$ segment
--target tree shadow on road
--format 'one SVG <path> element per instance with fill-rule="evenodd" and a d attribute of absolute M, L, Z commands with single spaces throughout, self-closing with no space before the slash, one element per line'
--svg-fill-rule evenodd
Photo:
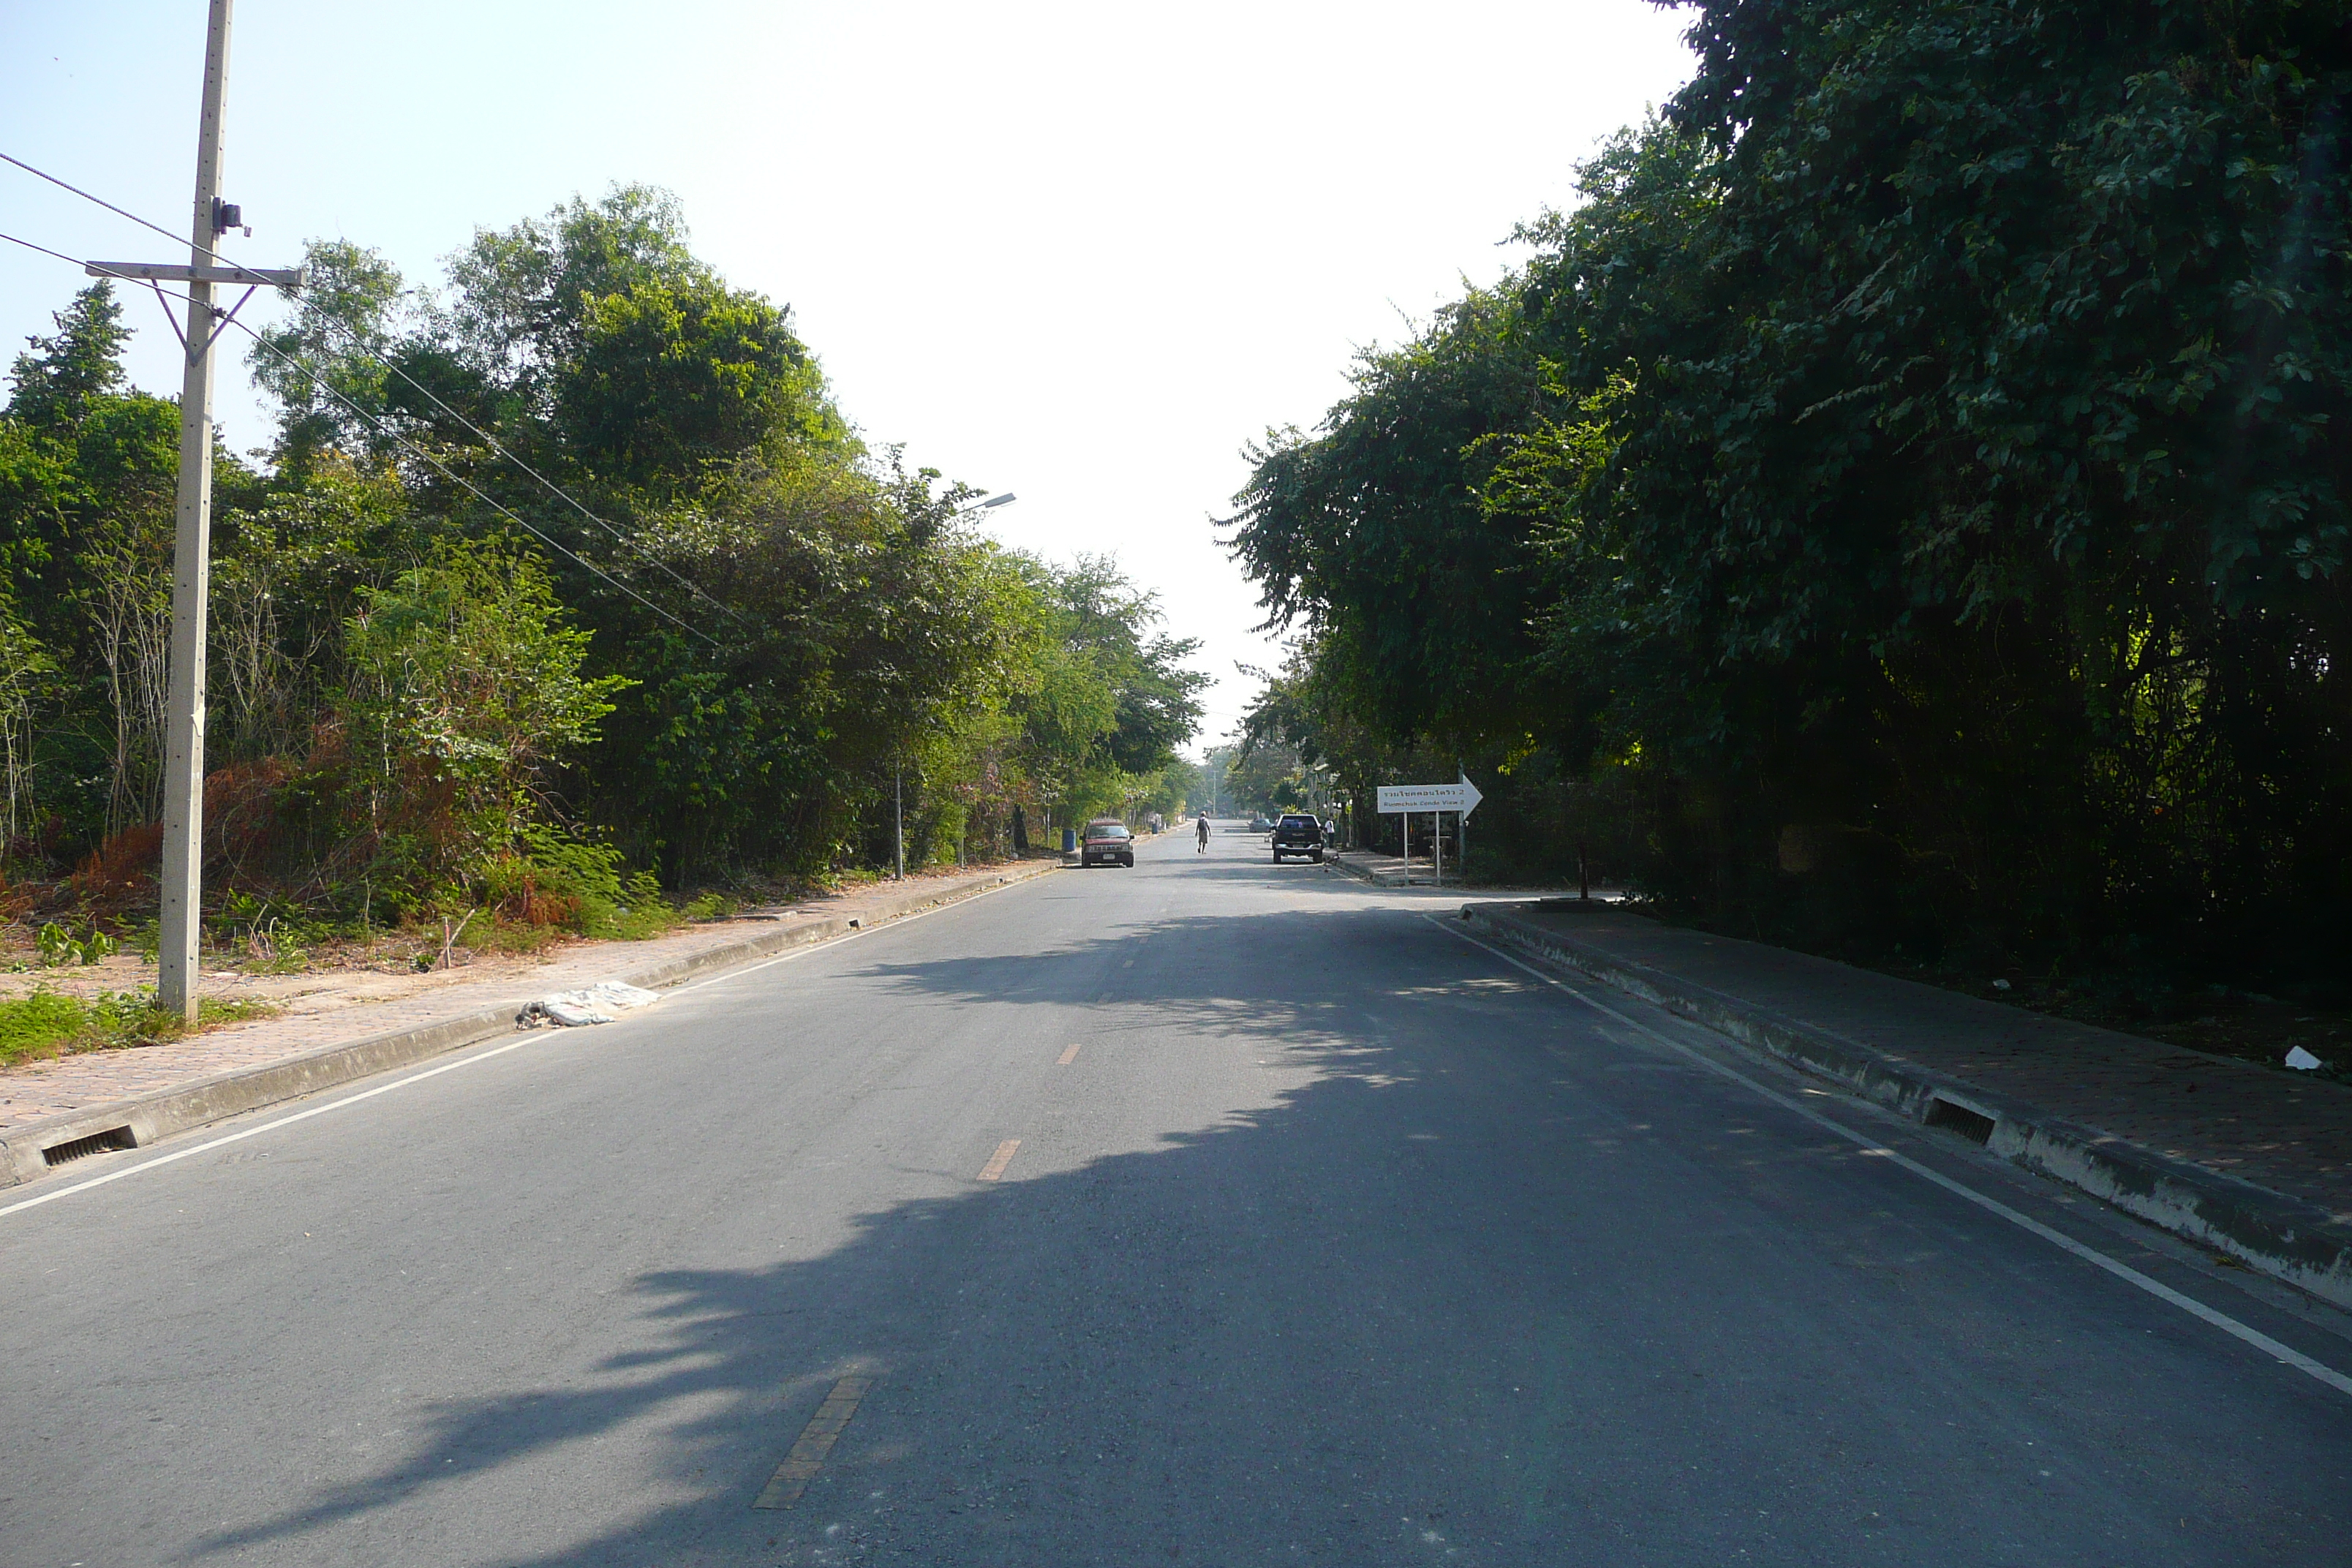
<path fill-rule="evenodd" d="M 461 1560 L 548 1563 L 736 1562 L 822 1547 L 836 1526 L 926 1563 L 990 1560 L 986 1542 L 1017 1536 L 1052 1561 L 1099 1561 L 1104 1529 L 1137 1542 L 1196 1537 L 1181 1501 L 1244 1483 L 1237 1447 L 1277 1403 L 1313 1401 L 1328 1350 L 1300 1355 L 1336 1290 L 1384 1318 L 1423 1322 L 1439 1304 L 1402 1305 L 1399 1282 L 1364 1273 L 1384 1249 L 1366 1232 L 1398 1212 L 1433 1111 L 1412 1103 L 1431 1061 L 1393 1040 L 1398 1024 L 1345 975 L 1305 973 L 1276 957 L 1288 910 L 1163 925 L 1160 938 L 1179 955 L 1212 942 L 1233 960 L 1150 968 L 1148 994 L 1098 1006 L 1102 1038 L 1142 1026 L 1276 1058 L 1283 1083 L 1232 1107 L 1216 1126 L 1166 1128 L 1150 1149 L 1031 1175 L 849 1218 L 850 1239 L 820 1257 L 759 1268 L 651 1271 L 631 1284 L 638 1331 L 575 1385 L 513 1387 L 430 1406 L 398 1461 L 195 1544 L 191 1561 L 307 1551 L 382 1521 L 475 1510 L 467 1489 L 511 1472 L 544 1486 L 573 1456 L 623 1434 L 658 1457 L 641 1504 L 594 1500 L 627 1522 L 553 1552 L 488 1556 L 452 1544 Z M 1071 994 L 1053 964 L 959 958 L 866 963 L 855 975 L 955 1005 L 1067 1005 Z M 754 1511 L 750 1505 L 834 1380 L 861 1371 L 879 1380 L 808 1499 L 790 1512 Z M 1409 963 L 1410 932 L 1366 933 L 1365 956 Z M 1067 954 L 1083 962 L 1131 951 L 1132 939 L 1104 935 Z M 1314 1266 L 1269 1278 L 1266 1259 L 1284 1255 Z"/>
<path fill-rule="evenodd" d="M 1805 1184 L 1847 1180 L 1855 1155 L 1840 1145 L 1755 1160 L 1702 1158 L 1757 1118 L 1706 1075 L 1629 1071 L 1622 1050 L 1568 1066 L 1536 1044 L 1560 1025 L 1539 989 L 1429 945 L 1423 927 L 1346 916 L 1336 966 L 1302 973 L 1273 939 L 1285 912 L 1166 927 L 1175 952 L 1214 933 L 1226 963 L 1170 965 L 1123 1007 L 1266 1070 L 1213 1126 L 1165 1126 L 1149 1149 L 1118 1152 L 845 1218 L 848 1238 L 820 1255 L 757 1267 L 650 1271 L 631 1282 L 632 1342 L 569 1383 L 497 1389 L 433 1406 L 400 1459 L 195 1543 L 187 1559 L 350 1560 L 389 1535 L 416 1543 L 388 1560 L 541 1565 L 855 1563 L 913 1564 L 1532 1563 L 1666 1561 L 1887 1561 L 1854 1516 L 1852 1477 L 1788 1433 L 1834 1429 L 1841 1451 L 1927 1454 L 1949 1495 L 1906 1494 L 1905 1538 L 1977 1542 L 1987 1506 L 2031 1538 L 2034 1517 L 2071 1539 L 2088 1503 L 1989 1466 L 1979 1430 L 1992 1408 L 2046 1394 L 2051 1370 L 1993 1342 L 2016 1312 L 2013 1279 L 1945 1309 L 1944 1330 L 1976 1310 L 1989 1347 L 1969 1379 L 1889 1388 L 1882 1370 L 1919 1331 L 1906 1282 L 1858 1270 L 1837 1300 L 1788 1283 L 1815 1253 L 1886 1248 L 1881 1221 L 1808 1212 Z M 967 1005 L 1067 1004 L 1050 965 L 957 959 L 874 963 L 859 972 L 905 992 Z M 853 1373 L 875 1381 L 804 1496 L 788 1511 L 751 1506 L 832 1385 Z M 2099 1517 L 2127 1549 L 2144 1498 L 2115 1479 Z M 1676 1146 L 1660 1127 L 1694 1102 L 1725 1109 Z M 2315 1423 L 2270 1443 L 2340 1446 Z M 2345 1509 L 2314 1505 L 2312 1531 L 2345 1528 Z M 1852 1542 L 1857 1551 L 1790 1554 L 1804 1540 Z M 1079 943 L 1081 961 L 1129 938 Z M 1950 1562 L 1996 1561 L 1954 1543 Z"/>

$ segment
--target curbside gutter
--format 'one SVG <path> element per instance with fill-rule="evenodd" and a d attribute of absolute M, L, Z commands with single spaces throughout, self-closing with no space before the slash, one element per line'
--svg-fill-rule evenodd
<path fill-rule="evenodd" d="M 2150 1223 L 2224 1253 L 2338 1306 L 2352 1308 L 2352 1217 L 2165 1154 L 1919 1066 L 1828 1029 L 1606 952 L 1516 917 L 1505 906 L 1470 904 L 1462 917 L 1502 942 L 1554 967 L 1566 968 L 1695 1020 L 1738 1042 L 1805 1071 L 1842 1084 L 1917 1121 L 1989 1122 L 1985 1146 L 1994 1154 L 2079 1189 Z"/>
<path fill-rule="evenodd" d="M 51 1173 L 46 1151 L 93 1138 L 115 1140 L 108 1147 L 143 1148 L 169 1135 L 340 1086 L 517 1030 L 516 1002 L 510 999 L 490 1006 L 190 1081 L 138 1097 L 85 1108 L 17 1127 L 0 1138 L 0 1188 L 25 1184 Z M 855 914 L 843 913 L 781 927 L 617 976 L 634 985 L 656 990 L 965 900 L 1061 868 L 1057 861 L 1026 865 L 944 891 L 914 889 Z"/>

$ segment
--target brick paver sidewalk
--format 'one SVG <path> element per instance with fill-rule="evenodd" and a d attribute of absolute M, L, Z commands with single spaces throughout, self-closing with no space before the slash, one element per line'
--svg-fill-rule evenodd
<path fill-rule="evenodd" d="M 403 976 L 367 972 L 299 977 L 281 1015 L 165 1045 L 80 1054 L 0 1069 L 0 1134 L 38 1120 L 171 1089 L 218 1074 L 265 1065 L 311 1051 L 492 1007 L 519 1010 L 532 998 L 625 975 L 734 943 L 782 924 L 815 924 L 882 906 L 905 893 L 899 884 L 886 884 L 688 928 L 649 941 L 579 942 L 561 948 L 545 959 L 483 964 L 491 973 L 474 979 L 467 968 L 442 974 Z M 1003 868 L 909 879 L 910 886 L 942 894 L 1002 875 Z M 259 990 L 231 978 L 207 977 L 215 995 Z"/>
<path fill-rule="evenodd" d="M 1523 904 L 1507 907 L 1512 915 L 1609 955 L 1711 990 L 2149 1149 L 2316 1204 L 2340 1216 L 2352 1217 L 2352 1087 L 2086 1026 L 1778 948 L 1664 925 L 1624 913 L 1541 912 Z"/>

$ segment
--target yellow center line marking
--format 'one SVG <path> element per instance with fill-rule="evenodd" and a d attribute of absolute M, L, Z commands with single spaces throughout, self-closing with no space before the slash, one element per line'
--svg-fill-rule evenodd
<path fill-rule="evenodd" d="M 784 1510 L 794 1506 L 815 1476 L 874 1381 L 871 1377 L 853 1376 L 840 1378 L 753 1504 L 756 1510 Z"/>
<path fill-rule="evenodd" d="M 1019 1139 L 1009 1139 L 1001 1142 L 979 1173 L 977 1179 L 985 1182 L 999 1182 L 1021 1143 Z"/>
<path fill-rule="evenodd" d="M 1081 1044 L 1074 1043 L 1066 1047 L 1057 1058 L 1055 1065 L 1064 1067 L 1073 1064 L 1079 1052 Z"/>

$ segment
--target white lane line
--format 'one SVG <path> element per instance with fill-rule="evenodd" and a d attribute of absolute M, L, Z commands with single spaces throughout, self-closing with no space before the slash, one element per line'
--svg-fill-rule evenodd
<path fill-rule="evenodd" d="M 313 1107 L 272 1121 L 1 1206 L 2 1217 L 167 1165 L 223 1146 L 345 1108 L 435 1077 L 480 1063 L 534 1042 L 548 1043 L 566 1037 L 560 1033 L 553 1035 L 532 1034 L 322 1105 Z M 990 895 L 1037 880 L 1031 877 L 869 928 L 864 928 L 760 963 L 660 993 L 669 997 L 742 976 L 755 971 L 811 955 L 857 938 L 894 929 L 937 913 L 962 907 Z"/>
<path fill-rule="evenodd" d="M 355 1104 L 441 1074 L 485 1061 L 533 1042 L 536 1037 L 529 1036 L 342 1099 L 312 1108 L 98 1176 L 0 1207 L 0 1216 L 10 1215 L 186 1159 L 266 1132 Z"/>
<path fill-rule="evenodd" d="M 1438 917 L 1423 915 L 1433 924 L 1758 1095 L 1860 1146 L 1867 1154 L 1881 1158 L 2000 1217 L 2346 1394 L 2352 1394 L 2351 1377 L 1966 1184 L 1942 1174 L 1683 1044 L 1500 949 L 1454 928 Z"/>

